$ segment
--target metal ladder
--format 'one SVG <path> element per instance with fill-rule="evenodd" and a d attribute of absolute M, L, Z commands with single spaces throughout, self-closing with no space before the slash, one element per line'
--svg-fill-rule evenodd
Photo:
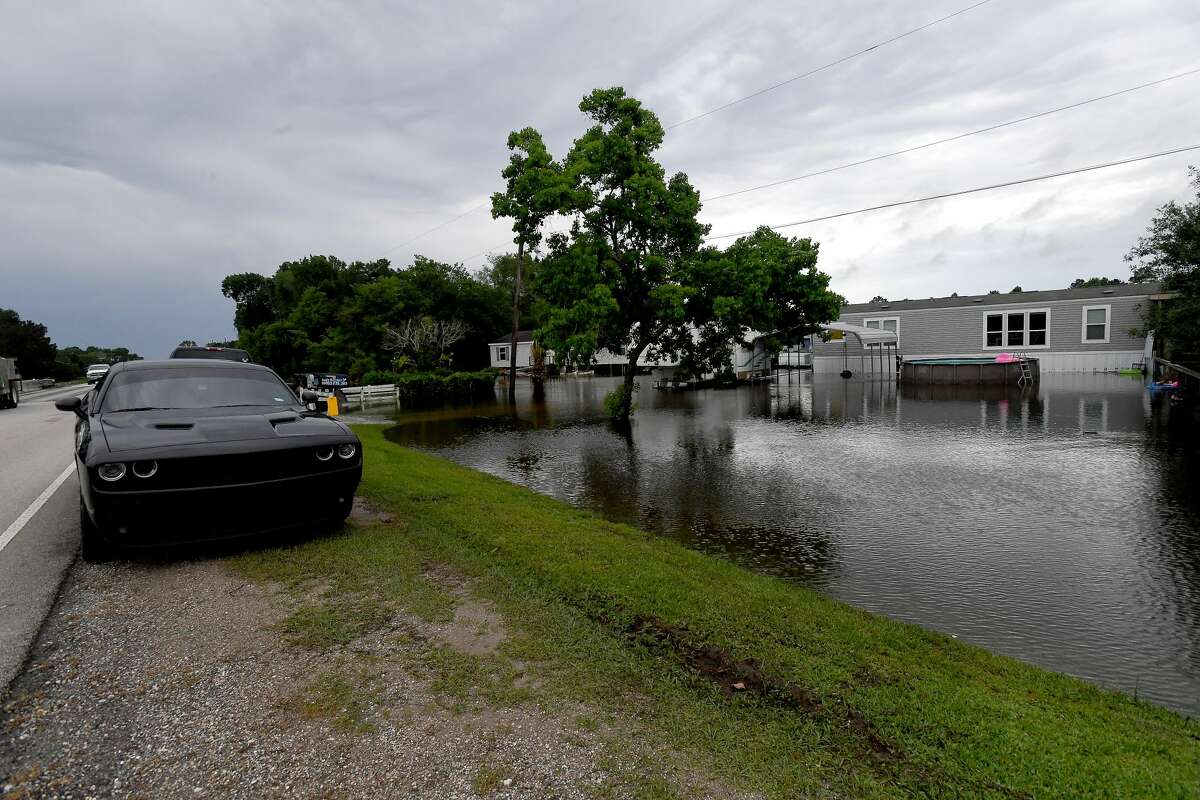
<path fill-rule="evenodd" d="M 1021 373 L 1018 381 L 1018 385 L 1032 384 L 1033 378 L 1029 363 L 1029 358 L 1027 352 L 1018 352 L 1013 354 L 1015 355 L 1020 365 Z"/>

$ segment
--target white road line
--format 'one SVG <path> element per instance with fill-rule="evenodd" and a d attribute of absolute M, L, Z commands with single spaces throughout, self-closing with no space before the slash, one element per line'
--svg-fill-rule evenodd
<path fill-rule="evenodd" d="M 4 549 L 20 532 L 57 490 L 75 471 L 76 467 L 73 461 L 27 508 L 0 536 L 0 552 Z"/>

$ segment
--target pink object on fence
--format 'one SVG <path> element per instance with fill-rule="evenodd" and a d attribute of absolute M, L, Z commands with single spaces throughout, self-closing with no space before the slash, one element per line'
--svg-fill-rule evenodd
<path fill-rule="evenodd" d="M 1001 353 L 996 356 L 995 361 L 997 363 L 1012 363 L 1018 360 L 1015 356 L 1010 353 Z"/>

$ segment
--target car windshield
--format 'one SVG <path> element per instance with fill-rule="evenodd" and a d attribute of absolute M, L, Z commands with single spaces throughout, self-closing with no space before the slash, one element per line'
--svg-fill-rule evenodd
<path fill-rule="evenodd" d="M 292 407 L 300 404 L 289 388 L 274 374 L 266 371 L 200 367 L 195 369 L 147 369 L 121 372 L 109 377 L 111 383 L 104 398 L 101 412 L 112 413 L 124 411 L 166 409 L 199 409 L 229 407 Z"/>
<path fill-rule="evenodd" d="M 87 369 L 88 371 L 105 370 L 109 369 L 109 365 L 105 364 L 92 364 Z"/>

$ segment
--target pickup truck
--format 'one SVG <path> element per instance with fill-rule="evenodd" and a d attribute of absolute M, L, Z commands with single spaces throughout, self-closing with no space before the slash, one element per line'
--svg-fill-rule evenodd
<path fill-rule="evenodd" d="M 0 409 L 15 408 L 18 404 L 20 397 L 21 377 L 17 369 L 16 360 L 0 357 Z"/>

